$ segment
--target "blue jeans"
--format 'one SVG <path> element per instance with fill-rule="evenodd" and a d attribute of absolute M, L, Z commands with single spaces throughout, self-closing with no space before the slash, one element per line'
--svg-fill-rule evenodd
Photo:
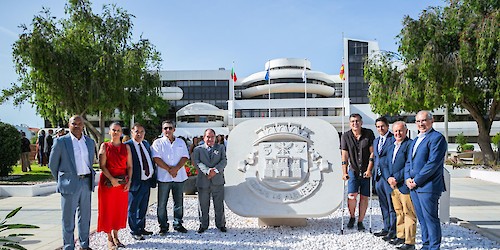
<path fill-rule="evenodd" d="M 157 211 L 158 221 L 160 225 L 160 230 L 168 230 L 169 227 L 167 215 L 167 203 L 169 196 L 171 189 L 174 203 L 173 211 L 174 215 L 173 225 L 174 229 L 182 225 L 183 211 L 183 190 L 184 182 L 158 182 L 158 204 Z"/>

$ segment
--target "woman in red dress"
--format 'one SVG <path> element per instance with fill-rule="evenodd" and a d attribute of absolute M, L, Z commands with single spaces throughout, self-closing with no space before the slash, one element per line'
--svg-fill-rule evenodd
<path fill-rule="evenodd" d="M 130 185 L 130 179 L 132 175 L 132 158 L 129 146 L 121 142 L 122 129 L 120 123 L 112 123 L 109 128 L 109 133 L 111 137 L 111 142 L 106 142 L 102 144 L 99 153 L 99 164 L 102 171 L 100 178 L 98 189 L 98 220 L 97 231 L 107 233 L 108 241 L 108 249 L 114 249 L 125 246 L 118 240 L 118 230 L 126 227 L 128 200 L 128 193 Z"/>

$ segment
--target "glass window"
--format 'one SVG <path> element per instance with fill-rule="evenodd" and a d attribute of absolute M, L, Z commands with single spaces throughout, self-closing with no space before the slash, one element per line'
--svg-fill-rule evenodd
<path fill-rule="evenodd" d="M 217 86 L 226 87 L 230 86 L 229 85 L 229 81 L 227 80 L 217 80 L 216 83 Z"/>
<path fill-rule="evenodd" d="M 189 82 L 187 81 L 177 81 L 177 86 L 180 87 L 185 87 L 189 86 Z"/>
<path fill-rule="evenodd" d="M 195 80 L 191 80 L 190 82 L 190 86 L 201 86 L 201 81 Z"/>
<path fill-rule="evenodd" d="M 201 82 L 201 86 L 215 86 L 215 80 L 204 80 L 202 81 Z"/>

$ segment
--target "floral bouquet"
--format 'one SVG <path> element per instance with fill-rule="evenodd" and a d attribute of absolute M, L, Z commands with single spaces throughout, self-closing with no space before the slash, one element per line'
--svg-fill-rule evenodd
<path fill-rule="evenodd" d="M 198 174 L 198 170 L 193 166 L 189 160 L 185 163 L 184 167 L 189 178 L 189 176 L 196 176 Z"/>

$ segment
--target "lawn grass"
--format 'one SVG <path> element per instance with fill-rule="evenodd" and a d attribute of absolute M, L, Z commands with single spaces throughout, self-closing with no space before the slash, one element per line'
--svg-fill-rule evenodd
<path fill-rule="evenodd" d="M 14 184 L 16 183 L 20 183 L 43 182 L 47 182 L 54 181 L 54 179 L 51 174 L 50 169 L 46 166 L 41 166 L 37 164 L 31 164 L 31 170 L 33 171 L 26 172 L 22 172 L 22 169 L 20 165 L 17 165 L 13 167 L 13 172 L 8 176 L 19 176 L 19 178 L 8 180 L 2 181 L 5 182 L 9 182 Z"/>
<path fill-rule="evenodd" d="M 31 171 L 27 172 L 22 172 L 21 165 L 17 165 L 13 167 L 13 172 L 8 176 L 15 176 L 19 178 L 0 181 L 0 183 L 11 184 L 28 183 L 32 183 L 49 182 L 54 181 L 53 177 L 48 166 L 41 166 L 36 163 L 31 163 Z M 92 166 L 96 170 L 100 169 L 96 163 Z"/>

